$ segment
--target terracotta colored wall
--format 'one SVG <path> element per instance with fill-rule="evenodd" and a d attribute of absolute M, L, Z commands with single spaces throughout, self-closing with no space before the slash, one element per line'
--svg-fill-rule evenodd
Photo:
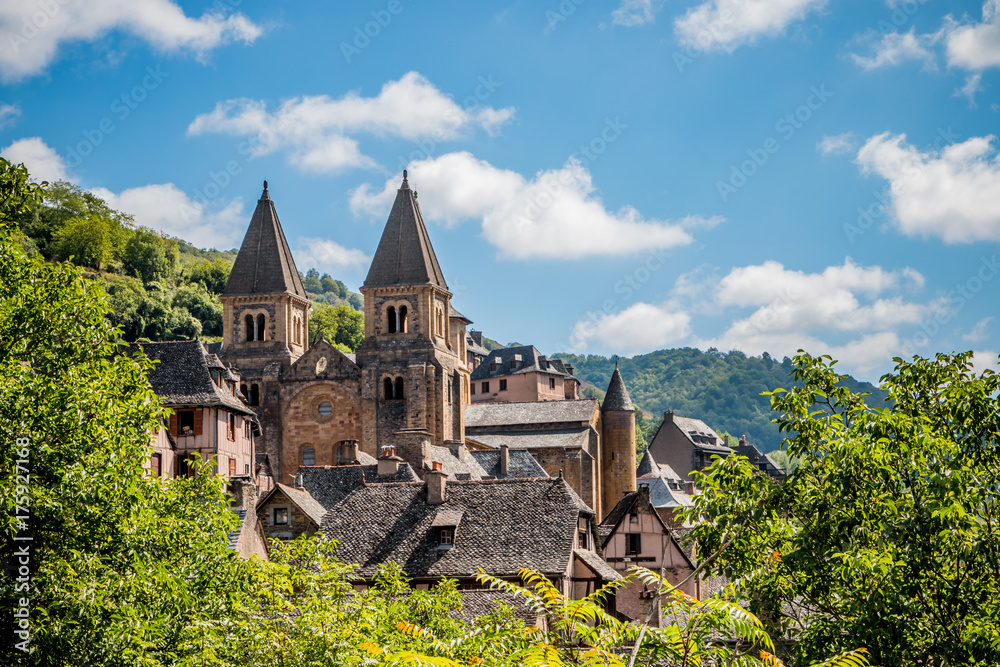
<path fill-rule="evenodd" d="M 668 465 L 685 480 L 692 480 L 691 473 L 694 469 L 693 454 L 693 447 L 689 441 L 674 423 L 665 421 L 648 447 L 657 462 Z"/>
<path fill-rule="evenodd" d="M 636 491 L 635 412 L 607 411 L 602 416 L 602 498 L 603 510 L 608 513 L 627 492 Z"/>
<path fill-rule="evenodd" d="M 316 380 L 303 384 L 296 383 L 282 388 L 283 399 L 282 432 L 283 483 L 290 484 L 294 477 L 301 462 L 301 451 L 308 446 L 313 447 L 315 454 L 315 465 L 335 465 L 337 461 L 337 448 L 344 440 L 361 440 L 361 409 L 356 382 L 325 380 Z M 324 417 L 319 414 L 319 404 L 329 402 L 333 409 L 329 416 Z"/>

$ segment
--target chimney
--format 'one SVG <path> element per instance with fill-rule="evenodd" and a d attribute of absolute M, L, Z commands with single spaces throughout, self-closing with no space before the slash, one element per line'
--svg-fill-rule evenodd
<path fill-rule="evenodd" d="M 745 446 L 748 444 L 746 438 L 745 434 L 741 436 L 740 443 L 741 446 Z"/>
<path fill-rule="evenodd" d="M 477 345 L 482 346 L 483 344 L 483 336 L 482 332 L 478 331 L 469 331 L 470 335 L 474 341 Z"/>
<path fill-rule="evenodd" d="M 684 481 L 684 492 L 688 495 L 694 495 L 695 491 L 695 486 L 693 481 Z"/>
<path fill-rule="evenodd" d="M 256 508 L 257 492 L 256 486 L 249 477 L 243 476 L 234 477 L 230 480 L 229 489 L 231 497 L 231 506 L 238 509 L 242 509 L 253 512 Z"/>
<path fill-rule="evenodd" d="M 500 476 L 506 477 L 509 473 L 509 447 L 504 443 L 500 448 L 500 456 L 499 460 L 500 470 Z"/>
<path fill-rule="evenodd" d="M 382 453 L 377 462 L 377 474 L 379 477 L 390 476 L 395 476 L 398 472 L 399 466 L 403 459 L 395 455 L 395 448 L 391 446 L 382 447 Z"/>
<path fill-rule="evenodd" d="M 564 367 L 566 368 L 566 372 L 571 376 L 575 375 L 574 374 L 574 368 L 571 364 L 567 363 L 564 363 Z"/>
<path fill-rule="evenodd" d="M 337 463 L 348 464 L 358 464 L 357 453 L 358 445 L 357 441 L 347 441 L 342 445 L 341 452 L 342 459 Z"/>
<path fill-rule="evenodd" d="M 674 413 L 671 409 L 671 411 L 666 411 L 664 414 L 664 421 L 673 423 Z"/>
<path fill-rule="evenodd" d="M 432 469 L 425 472 L 425 480 L 427 491 L 427 505 L 439 505 L 444 503 L 446 499 L 446 475 L 440 462 L 434 461 Z"/>
<path fill-rule="evenodd" d="M 460 441 L 455 441 L 448 444 L 451 452 L 460 462 L 463 458 L 465 453 L 465 445 Z"/>
<path fill-rule="evenodd" d="M 649 484 L 638 484 L 638 492 L 639 496 L 637 502 L 641 508 L 646 508 L 651 504 L 650 495 L 650 489 Z"/>

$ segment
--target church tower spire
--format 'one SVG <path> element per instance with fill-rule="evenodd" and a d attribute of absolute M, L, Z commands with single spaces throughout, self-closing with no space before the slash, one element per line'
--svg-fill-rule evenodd
<path fill-rule="evenodd" d="M 460 444 L 464 442 L 464 406 L 469 392 L 469 373 L 465 358 L 465 329 L 469 321 L 452 308 L 450 292 L 435 254 L 417 199 L 417 193 L 411 189 L 405 172 L 361 292 L 365 303 L 365 339 L 357 353 L 357 362 L 362 370 L 363 429 L 361 449 L 377 456 L 382 447 L 392 445 L 398 454 L 419 469 L 426 460 L 429 445 Z"/>

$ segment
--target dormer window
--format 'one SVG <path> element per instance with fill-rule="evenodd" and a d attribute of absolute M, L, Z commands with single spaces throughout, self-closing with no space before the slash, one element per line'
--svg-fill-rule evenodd
<path fill-rule="evenodd" d="M 455 531 L 455 527 L 441 527 L 439 530 L 439 549 L 451 549 L 454 545 Z"/>
<path fill-rule="evenodd" d="M 588 531 L 585 529 L 580 529 L 578 535 L 578 544 L 579 548 L 584 549 L 589 549 Z"/>

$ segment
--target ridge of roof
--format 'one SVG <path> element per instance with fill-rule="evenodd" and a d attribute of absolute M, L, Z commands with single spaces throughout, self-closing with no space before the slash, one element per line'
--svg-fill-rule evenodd
<path fill-rule="evenodd" d="M 305 299 L 307 297 L 274 206 L 267 189 L 267 181 L 264 181 L 264 188 L 248 227 L 222 296 L 290 293 Z"/>
<path fill-rule="evenodd" d="M 417 200 L 416 192 L 412 191 L 408 184 L 406 170 L 402 182 L 387 220 L 363 287 L 380 287 L 429 284 L 447 290 L 448 288 L 429 237 Z"/>

